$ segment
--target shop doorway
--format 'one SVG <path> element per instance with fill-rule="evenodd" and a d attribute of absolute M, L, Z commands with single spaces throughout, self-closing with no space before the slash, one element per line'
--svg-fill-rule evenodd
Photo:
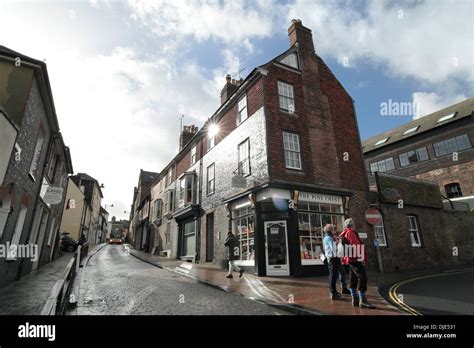
<path fill-rule="evenodd" d="M 286 221 L 268 221 L 264 223 L 265 239 L 266 263 L 266 274 L 269 276 L 275 275 L 284 276 L 289 276 L 288 244 L 287 239 L 287 225 Z"/>

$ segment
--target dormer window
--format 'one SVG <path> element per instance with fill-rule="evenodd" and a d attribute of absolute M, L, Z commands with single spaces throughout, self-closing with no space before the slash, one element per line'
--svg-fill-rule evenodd
<path fill-rule="evenodd" d="M 416 126 L 411 128 L 406 130 L 405 132 L 404 130 L 403 136 L 410 134 L 417 131 L 419 127 L 419 125 Z"/>
<path fill-rule="evenodd" d="M 298 63 L 297 54 L 295 53 L 291 53 L 285 57 L 280 61 L 281 63 L 291 67 L 297 69 L 299 68 Z"/>
<path fill-rule="evenodd" d="M 375 145 L 376 146 L 382 145 L 382 144 L 386 143 L 389 138 L 388 136 L 387 138 L 385 138 L 376 142 Z"/>
<path fill-rule="evenodd" d="M 455 113 L 451 113 L 451 114 L 444 116 L 438 119 L 437 123 L 440 123 L 450 119 L 454 117 L 455 115 Z"/>

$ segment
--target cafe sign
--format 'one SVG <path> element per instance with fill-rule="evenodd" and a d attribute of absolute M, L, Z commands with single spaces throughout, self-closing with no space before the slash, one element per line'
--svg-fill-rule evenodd
<path fill-rule="evenodd" d="M 45 194 L 43 198 L 43 201 L 48 204 L 59 204 L 62 200 L 63 192 L 63 188 L 61 187 L 57 187 L 49 186 L 47 189 Z"/>
<path fill-rule="evenodd" d="M 339 205 L 343 203 L 342 198 L 343 197 L 338 196 L 321 194 L 317 193 L 303 192 L 299 192 L 299 201 L 313 202 L 317 203 L 334 204 L 339 204 Z"/>

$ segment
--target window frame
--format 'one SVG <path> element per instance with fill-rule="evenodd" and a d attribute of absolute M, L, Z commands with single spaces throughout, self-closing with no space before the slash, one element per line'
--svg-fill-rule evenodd
<path fill-rule="evenodd" d="M 215 180 L 216 182 L 215 173 L 215 162 L 206 167 L 206 192 L 207 196 L 209 196 L 215 193 Z M 211 167 L 212 167 L 212 178 L 213 179 L 209 180 L 209 175 Z M 210 184 L 212 181 L 212 192 L 210 189 Z"/>
<path fill-rule="evenodd" d="M 239 125 L 247 119 L 248 119 L 248 104 L 247 95 L 246 93 L 238 99 L 237 104 L 237 125 Z M 245 105 L 241 108 L 241 102 L 244 101 L 245 101 Z M 242 117 L 244 110 L 245 112 L 245 117 Z"/>
<path fill-rule="evenodd" d="M 45 137 L 41 128 L 41 126 L 35 142 L 35 146 L 32 159 L 31 158 L 30 167 L 28 173 L 35 182 L 39 178 L 37 178 L 40 168 L 40 161 L 44 145 L 44 139 Z"/>
<path fill-rule="evenodd" d="M 410 236 L 411 244 L 412 247 L 422 247 L 422 242 L 421 238 L 420 227 L 417 216 L 408 214 L 406 216 L 408 219 L 408 231 Z M 413 235 L 412 237 L 413 232 L 416 232 L 418 243 L 414 244 L 415 239 L 414 241 Z M 412 228 L 411 220 L 415 222 L 416 228 Z"/>
<path fill-rule="evenodd" d="M 398 158 L 399 158 L 400 167 L 406 167 L 415 164 L 430 160 L 429 159 L 429 154 L 426 146 L 425 146 L 412 150 L 399 154 Z M 420 153 L 423 148 L 426 153 L 427 158 L 425 159 L 421 159 Z M 414 154 L 415 155 L 417 160 L 413 162 L 409 160 L 413 155 Z M 408 163 L 404 164 L 405 158 Z M 414 153 L 410 156 L 409 155 L 410 153 Z"/>
<path fill-rule="evenodd" d="M 370 163 L 370 171 L 372 175 L 376 172 L 382 172 L 382 173 L 391 171 L 396 170 L 395 162 L 393 158 L 394 157 L 388 157 L 381 160 L 374 162 Z M 386 168 L 386 161 L 390 161 L 391 159 L 391 164 L 393 165 L 393 169 L 390 169 L 382 171 L 379 167 L 382 161 Z M 374 165 L 377 166 L 377 170 L 374 171 L 373 169 Z"/>
<path fill-rule="evenodd" d="M 444 184 L 445 192 L 446 194 L 449 199 L 463 197 L 461 187 L 459 183 L 460 182 L 453 182 L 445 185 Z M 456 192 L 449 192 L 448 189 L 452 187 L 454 187 L 456 188 Z M 456 195 L 457 194 L 455 193 L 459 193 L 459 195 Z M 452 195 L 454 193 L 455 195 Z"/>
<path fill-rule="evenodd" d="M 197 161 L 197 149 L 196 145 L 193 145 L 191 149 L 191 165 L 194 165 Z"/>
<path fill-rule="evenodd" d="M 296 111 L 295 98 L 294 88 L 293 84 L 278 80 L 277 83 L 277 90 L 279 102 L 279 109 L 288 112 L 295 113 Z M 287 99 L 288 101 L 288 108 L 285 107 L 285 105 L 282 105 L 282 100 L 284 100 Z M 289 86 L 288 91 L 292 92 L 287 94 L 289 95 L 284 94 L 284 89 Z M 290 109 L 290 105 L 293 105 L 293 109 L 291 112 Z"/>
<path fill-rule="evenodd" d="M 174 209 L 174 190 L 172 189 L 168 189 L 170 190 L 165 191 L 165 206 L 164 213 L 165 215 L 173 213 Z"/>
<path fill-rule="evenodd" d="M 244 177 L 251 175 L 251 171 L 250 152 L 250 139 L 249 137 L 245 139 L 245 140 L 238 144 L 238 150 L 237 148 L 238 156 L 238 166 L 237 171 L 238 169 L 238 174 Z M 247 157 L 243 159 L 241 159 L 241 149 L 247 142 L 246 153 Z M 241 165 L 245 162 L 247 162 L 248 166 L 248 173 L 241 172 Z"/>
<path fill-rule="evenodd" d="M 283 144 L 285 167 L 286 169 L 297 170 L 303 170 L 302 160 L 301 155 L 301 150 L 299 134 L 297 133 L 286 131 L 282 131 Z M 290 144 L 290 137 L 296 136 L 298 148 L 298 151 L 291 149 L 285 147 L 285 135 L 288 135 L 288 139 L 287 143 Z M 299 165 L 299 167 L 294 167 L 289 165 L 290 157 L 288 156 L 287 158 L 287 153 L 296 153 L 298 157 Z M 295 159 L 292 160 L 295 161 Z"/>
<path fill-rule="evenodd" d="M 432 144 L 433 149 L 436 157 L 437 158 L 450 155 L 455 152 L 466 151 L 464 150 L 472 149 L 472 143 L 467 132 L 450 138 L 448 138 Z M 457 138 L 463 138 L 467 139 L 469 146 L 465 148 L 461 148 Z M 455 150 L 448 149 L 454 144 Z M 444 150 L 442 154 L 439 153 L 440 150 Z M 450 143 L 448 146 L 448 142 Z"/>

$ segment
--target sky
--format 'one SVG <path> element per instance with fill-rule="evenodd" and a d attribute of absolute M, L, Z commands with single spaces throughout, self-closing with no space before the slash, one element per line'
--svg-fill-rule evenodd
<path fill-rule="evenodd" d="M 300 0 L 280 1 L 260 0 L 250 1 L 184 0 L 140 1 L 40 1 L 2 0 L 0 4 L 0 44 L 28 56 L 45 61 L 47 65 L 60 126 L 65 142 L 70 148 L 75 172 L 85 172 L 104 184 L 102 205 L 116 218 L 127 218 L 140 169 L 159 172 L 178 152 L 180 116 L 184 115 L 183 124 L 201 127 L 220 105 L 220 94 L 227 73 L 245 78 L 255 67 L 265 63 L 289 48 L 288 29 L 292 18 L 301 19 L 304 25 L 312 30 L 316 53 L 322 57 L 354 100 L 362 140 L 457 102 L 474 96 L 474 2 L 469 0 L 393 1 L 308 1 Z M 381 105 L 390 101 L 417 105 L 416 112 L 408 115 L 388 115 L 381 113 Z"/>

